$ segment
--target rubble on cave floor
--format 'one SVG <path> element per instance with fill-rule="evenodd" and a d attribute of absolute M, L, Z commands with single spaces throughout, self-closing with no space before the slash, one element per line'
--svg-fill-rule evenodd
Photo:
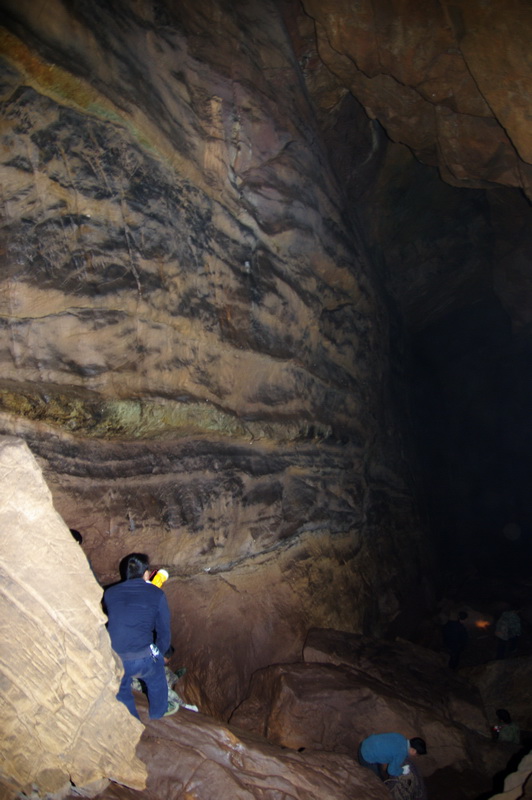
<path fill-rule="evenodd" d="M 184 711 L 163 720 L 147 720 L 145 698 L 140 697 L 141 718 L 146 725 L 137 753 L 147 765 L 148 783 L 142 792 L 111 783 L 98 800 L 179 800 L 184 797 L 210 798 L 215 785 L 217 798 L 264 798 L 264 791 L 309 800 L 320 797 L 365 800 L 391 797 L 385 786 L 355 761 L 360 740 L 372 732 L 399 731 L 408 737 L 421 734 L 427 741 L 428 753 L 416 762 L 425 782 L 430 800 L 448 800 L 451 787 L 453 800 L 472 800 L 489 796 L 495 774 L 502 774 L 521 748 L 492 741 L 486 705 L 491 684 L 480 668 L 469 677 L 449 671 L 440 655 L 403 641 L 389 642 L 332 630 L 313 629 L 309 634 L 301 662 L 272 665 L 254 674 L 247 699 L 234 712 L 228 725 L 205 715 Z M 525 658 L 517 673 L 508 662 L 495 667 L 512 673 L 516 693 L 526 685 L 530 664 Z"/>
<path fill-rule="evenodd" d="M 389 796 L 384 786 L 349 756 L 325 751 L 311 751 L 303 752 L 274 745 L 263 738 L 226 725 L 203 714 L 181 709 L 177 714 L 158 720 L 148 720 L 146 699 L 140 696 L 138 703 L 142 720 L 146 726 L 137 750 L 138 757 L 147 765 L 148 776 L 146 788 L 141 791 L 113 783 L 97 795 L 98 800 L 181 800 L 185 798 L 200 800 L 250 800 L 268 797 L 289 797 L 295 800 L 352 800 L 355 796 L 361 800 L 386 800 Z M 72 800 L 80 796 L 74 792 L 64 800 Z"/>

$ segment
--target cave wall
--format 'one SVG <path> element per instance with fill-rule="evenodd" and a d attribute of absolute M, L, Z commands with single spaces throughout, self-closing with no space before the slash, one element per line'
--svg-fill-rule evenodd
<path fill-rule="evenodd" d="M 529 126 L 532 74 L 526 43 L 532 31 L 529 3 L 440 2 L 419 4 L 401 0 L 384 3 L 308 2 L 285 16 L 333 165 L 357 217 L 376 277 L 392 298 L 388 312 L 395 415 L 400 410 L 411 447 L 408 459 L 413 468 L 424 519 L 439 553 L 440 566 L 497 572 L 498 567 L 520 575 L 532 551 L 532 522 L 528 488 L 532 444 L 528 411 L 532 397 L 529 376 L 532 349 L 530 259 L 532 255 Z"/>
<path fill-rule="evenodd" d="M 395 300 L 403 325 L 402 362 L 410 396 L 406 406 L 411 421 L 412 463 L 418 465 L 419 495 L 432 540 L 440 552 L 440 563 L 450 570 L 478 568 L 485 575 L 505 571 L 516 576 L 523 573 L 532 548 L 532 520 L 528 486 L 532 441 L 529 418 L 532 385 L 529 378 L 532 347 L 530 261 L 532 254 L 532 206 L 520 190 L 494 186 L 488 189 L 458 189 L 441 181 L 436 169 L 419 163 L 406 148 L 388 141 L 382 144 L 375 178 L 358 199 L 354 196 L 369 250 Z M 511 540 L 506 534 L 506 525 L 518 526 L 517 539 Z"/>
<path fill-rule="evenodd" d="M 363 243 L 329 163 L 277 3 L 261 2 L 125 2 L 68 4 L 53 0 L 38 15 L 32 1 L 4 2 L 2 38 L 2 178 L 5 224 L 2 235 L 0 428 L 24 438 L 41 464 L 56 507 L 69 526 L 82 531 L 84 548 L 101 583 L 115 581 L 120 557 L 141 549 L 169 569 L 175 645 L 188 669 L 189 690 L 209 711 L 224 716 L 240 700 L 254 668 L 299 655 L 306 630 L 312 625 L 378 633 L 398 611 L 401 599 L 418 577 L 425 558 L 400 431 L 390 405 L 388 314 Z"/>

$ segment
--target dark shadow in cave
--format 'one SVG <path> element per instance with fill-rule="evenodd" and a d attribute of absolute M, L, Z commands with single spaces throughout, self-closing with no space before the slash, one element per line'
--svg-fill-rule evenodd
<path fill-rule="evenodd" d="M 495 594 L 508 592 L 508 581 L 513 587 L 526 578 L 532 549 L 532 504 L 530 498 L 530 476 L 532 472 L 532 421 L 529 410 L 532 406 L 532 342 L 512 334 L 511 320 L 496 296 L 485 296 L 472 305 L 457 310 L 416 337 L 413 346 L 412 382 L 416 440 L 422 470 L 427 514 L 437 550 L 442 575 L 458 576 L 464 572 L 475 573 L 493 586 Z M 482 594 L 482 582 L 477 581 Z"/>

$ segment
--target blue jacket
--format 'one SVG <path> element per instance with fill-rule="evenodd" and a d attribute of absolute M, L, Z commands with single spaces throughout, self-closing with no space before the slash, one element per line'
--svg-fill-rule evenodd
<path fill-rule="evenodd" d="M 166 595 L 161 589 L 141 578 L 135 578 L 108 587 L 104 594 L 104 606 L 108 616 L 108 629 L 113 650 L 120 655 L 139 653 L 146 650 L 152 643 L 156 644 L 163 656 L 168 649 L 171 641 L 170 614 Z"/>
<path fill-rule="evenodd" d="M 408 755 L 409 747 L 409 740 L 401 734 L 396 733 L 373 734 L 362 742 L 360 749 L 361 754 L 364 760 L 370 764 L 386 764 L 388 772 L 390 776 L 397 776 L 401 774 L 403 765 Z"/>

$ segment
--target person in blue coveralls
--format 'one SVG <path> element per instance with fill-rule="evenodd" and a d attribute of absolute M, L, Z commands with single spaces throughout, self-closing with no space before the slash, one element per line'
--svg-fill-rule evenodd
<path fill-rule="evenodd" d="M 426 754 L 427 748 L 424 740 L 419 737 L 408 739 L 400 733 L 391 733 L 373 734 L 362 741 L 358 753 L 358 760 L 361 765 L 371 769 L 382 781 L 386 780 L 387 776 L 396 777 L 410 772 L 410 767 L 406 762 L 408 758 Z"/>

